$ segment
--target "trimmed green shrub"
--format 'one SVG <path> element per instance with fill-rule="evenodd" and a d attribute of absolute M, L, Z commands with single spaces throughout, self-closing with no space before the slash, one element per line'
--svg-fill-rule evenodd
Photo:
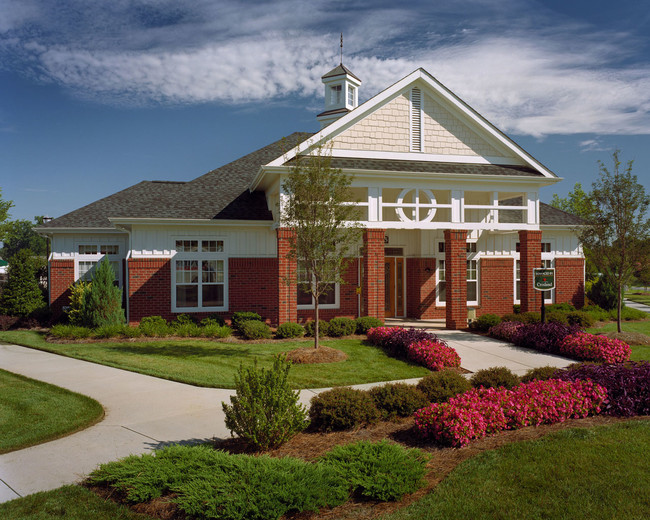
<path fill-rule="evenodd" d="M 529 324 L 541 323 L 541 316 L 540 312 L 534 312 L 530 312 L 518 313 L 518 320 L 516 321 L 521 321 L 522 323 Z"/>
<path fill-rule="evenodd" d="M 405 495 L 414 492 L 423 486 L 428 456 L 418 449 L 408 449 L 385 440 L 378 442 L 363 441 L 335 447 L 320 459 L 325 464 L 329 466 L 344 480 L 349 484 L 353 493 L 368 499 L 383 501 L 395 501 L 400 499 Z"/>
<path fill-rule="evenodd" d="M 582 312 L 588 313 L 594 320 L 599 321 L 605 321 L 609 320 L 609 312 L 594 304 L 590 304 L 583 307 Z"/>
<path fill-rule="evenodd" d="M 528 370 L 521 378 L 521 383 L 529 383 L 536 380 L 546 380 L 554 378 L 554 375 L 559 372 L 557 367 L 547 366 L 539 367 Z"/>
<path fill-rule="evenodd" d="M 197 324 L 195 320 L 191 315 L 187 314 L 179 314 L 169 325 L 175 328 L 187 325 L 192 325 Z"/>
<path fill-rule="evenodd" d="M 278 326 L 276 333 L 276 337 L 282 339 L 294 338 L 301 337 L 305 335 L 305 329 L 300 324 L 296 323 L 289 322 L 285 322 Z"/>
<path fill-rule="evenodd" d="M 271 338 L 272 334 L 270 327 L 265 323 L 260 321 L 254 320 L 250 320 L 240 323 L 240 331 L 243 336 L 247 339 L 253 340 L 260 339 L 267 339 Z"/>
<path fill-rule="evenodd" d="M 377 318 L 368 316 L 362 316 L 355 319 L 356 327 L 356 334 L 363 335 L 367 333 L 369 329 L 376 327 L 380 327 L 384 325 L 383 321 Z"/>
<path fill-rule="evenodd" d="M 582 328 L 588 328 L 592 326 L 595 322 L 595 318 L 590 314 L 586 312 L 580 311 L 573 311 L 567 313 L 567 320 L 570 325 L 577 325 Z"/>
<path fill-rule="evenodd" d="M 307 321 L 304 326 L 305 330 L 305 335 L 309 337 L 314 337 L 315 331 L 315 322 L 313 320 Z M 319 337 L 323 337 L 328 335 L 328 322 L 321 320 L 319 320 Z"/>
<path fill-rule="evenodd" d="M 471 384 L 463 375 L 451 370 L 443 370 L 438 372 L 434 372 L 423 377 L 416 386 L 427 398 L 431 403 L 440 403 L 445 402 L 458 394 L 466 392 L 471 388 Z"/>
<path fill-rule="evenodd" d="M 558 323 L 562 324 L 567 325 L 569 324 L 568 317 L 568 313 L 561 311 L 552 311 L 546 313 L 546 321 L 550 323 Z"/>
<path fill-rule="evenodd" d="M 93 331 L 89 328 L 81 326 L 62 324 L 56 324 L 50 330 L 50 335 L 59 339 L 83 339 L 91 337 L 93 335 Z"/>
<path fill-rule="evenodd" d="M 90 290 L 90 283 L 83 280 L 79 280 L 70 286 L 70 291 L 69 308 L 67 311 L 67 317 L 71 325 L 82 326 L 84 322 L 85 310 L 85 305 L 87 294 Z"/>
<path fill-rule="evenodd" d="M 503 323 L 504 322 L 516 322 L 523 323 L 522 319 L 520 318 L 521 314 L 519 313 L 509 313 L 511 314 L 506 314 L 501 317 Z"/>
<path fill-rule="evenodd" d="M 130 337 L 135 337 L 131 332 L 131 330 L 139 330 L 137 329 L 133 329 L 125 324 L 113 324 L 111 325 L 105 325 L 101 327 L 96 328 L 93 332 L 93 336 L 96 338 Z"/>
<path fill-rule="evenodd" d="M 572 312 L 576 310 L 576 309 L 572 304 L 565 302 L 563 303 L 558 303 L 547 305 L 546 306 L 546 310 L 551 312 L 555 311 L 568 312 Z"/>
<path fill-rule="evenodd" d="M 124 324 L 126 322 L 124 310 L 122 307 L 122 290 L 115 285 L 115 274 L 110 262 L 105 258 L 100 261 L 95 270 L 90 286 L 90 290 L 85 294 L 84 313 L 84 325 L 94 328 L 105 326 Z"/>
<path fill-rule="evenodd" d="M 231 320 L 233 328 L 241 332 L 241 325 L 246 321 L 263 321 L 260 315 L 253 312 L 239 311 L 234 313 L 233 314 Z"/>
<path fill-rule="evenodd" d="M 171 332 L 170 328 L 166 320 L 160 316 L 148 316 L 143 318 L 142 319 L 138 326 L 144 336 L 151 337 L 163 337 L 168 336 Z"/>
<path fill-rule="evenodd" d="M 288 513 L 304 511 L 316 511 L 320 508 L 339 505 L 348 499 L 348 485 L 330 466 L 322 463 L 311 463 L 290 457 L 277 458 L 268 456 L 232 455 L 208 446 L 181 446 L 176 445 L 139 456 L 132 455 L 121 460 L 102 465 L 89 475 L 88 482 L 97 485 L 107 485 L 119 492 L 131 503 L 142 503 L 172 493 L 176 496 L 172 499 L 189 518 L 201 519 L 218 519 L 275 520 Z"/>
<path fill-rule="evenodd" d="M 356 324 L 354 319 L 343 317 L 336 317 L 329 321 L 327 328 L 328 332 L 328 336 L 333 337 L 339 337 L 348 336 L 354 334 L 356 330 Z"/>
<path fill-rule="evenodd" d="M 221 316 L 217 315 L 211 315 L 205 318 L 204 318 L 200 321 L 200 325 L 202 326 L 213 325 L 215 324 L 222 327 L 225 326 L 225 321 Z"/>
<path fill-rule="evenodd" d="M 416 410 L 426 406 L 429 402 L 425 394 L 414 386 L 402 383 L 393 383 L 372 388 L 369 392 L 382 416 L 385 419 L 392 419 L 396 417 L 407 417 L 412 415 Z"/>
<path fill-rule="evenodd" d="M 229 337 L 232 333 L 232 329 L 229 327 L 224 325 L 222 326 L 216 323 L 213 323 L 202 326 L 199 330 L 201 337 L 212 338 L 224 338 Z"/>
<path fill-rule="evenodd" d="M 188 322 L 183 322 L 175 321 L 177 322 L 172 322 L 171 333 L 176 336 L 183 337 L 201 337 L 202 335 L 203 328 L 198 325 L 192 321 Z"/>
<path fill-rule="evenodd" d="M 22 249 L 9 260 L 8 273 L 8 278 L 0 295 L 0 313 L 15 316 L 24 317 L 29 315 L 38 309 L 46 305 L 36 277 L 36 267 L 32 252 L 28 249 Z"/>
<path fill-rule="evenodd" d="M 471 322 L 469 326 L 472 330 L 484 331 L 488 331 L 492 327 L 498 324 L 502 321 L 498 315 L 494 314 L 484 314 Z"/>
<path fill-rule="evenodd" d="M 291 365 L 284 356 L 276 356 L 271 369 L 259 369 L 256 362 L 252 368 L 240 367 L 235 380 L 236 395 L 230 397 L 231 406 L 223 402 L 223 410 L 226 416 L 225 423 L 231 434 L 235 434 L 256 448 L 263 450 L 279 446 L 307 427 L 307 412 L 304 406 L 299 403 L 299 392 L 292 390 L 288 380 L 288 375 Z"/>
<path fill-rule="evenodd" d="M 507 389 L 511 389 L 520 383 L 519 377 L 506 367 L 493 367 L 480 370 L 474 373 L 470 379 L 471 385 L 476 388 L 480 387 L 491 388 L 505 387 Z"/>
<path fill-rule="evenodd" d="M 630 307 L 623 307 L 621 313 L 621 319 L 624 321 L 631 321 L 644 320 L 648 318 L 648 314 L 643 311 L 638 310 Z M 617 310 L 609 311 L 609 318 L 613 321 L 617 321 Z"/>
<path fill-rule="evenodd" d="M 590 290 L 587 295 L 589 299 L 604 310 L 612 310 L 616 308 L 617 304 L 617 292 L 615 284 L 609 277 L 603 275 L 592 285 Z"/>
<path fill-rule="evenodd" d="M 334 431 L 347 430 L 376 423 L 380 417 L 380 413 L 370 395 L 366 392 L 346 387 L 338 387 L 318 394 L 312 399 L 309 414 L 312 428 L 318 431 Z"/>

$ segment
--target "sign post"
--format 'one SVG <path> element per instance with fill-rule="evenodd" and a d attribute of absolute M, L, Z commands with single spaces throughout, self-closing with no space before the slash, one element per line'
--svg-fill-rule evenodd
<path fill-rule="evenodd" d="M 553 290 L 555 287 L 555 268 L 534 268 L 533 270 L 534 290 L 543 291 Z M 545 301 L 544 296 L 542 293 L 541 312 L 541 319 L 542 323 L 545 323 Z"/>

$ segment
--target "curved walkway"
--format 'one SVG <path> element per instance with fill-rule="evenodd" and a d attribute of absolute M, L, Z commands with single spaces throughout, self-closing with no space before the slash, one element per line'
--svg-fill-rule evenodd
<path fill-rule="evenodd" d="M 103 421 L 87 429 L 69 436 L 22 450 L 0 455 L 0 503 L 35 492 L 49 490 L 81 480 L 99 464 L 119 459 L 130 454 L 139 454 L 175 443 L 194 443 L 211 439 L 229 437 L 221 404 L 234 394 L 233 390 L 200 388 L 14 345 L 0 345 L 0 368 L 69 389 L 96 399 L 105 407 L 106 415 Z M 506 343 L 463 332 L 434 330 L 436 334 L 456 349 L 461 357 L 463 367 L 471 371 L 494 366 L 506 366 L 519 375 L 536 366 L 552 365 L 560 367 L 570 364 L 570 360 L 515 347 Z M 308 404 L 311 397 L 325 389 L 301 390 L 301 402 Z M 366 388 L 382 383 L 356 386 Z"/>

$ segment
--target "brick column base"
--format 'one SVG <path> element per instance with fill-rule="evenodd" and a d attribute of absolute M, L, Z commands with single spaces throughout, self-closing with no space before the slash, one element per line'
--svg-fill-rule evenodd
<path fill-rule="evenodd" d="M 292 242 L 295 236 L 295 230 L 288 228 L 278 228 L 277 233 L 278 275 L 278 306 L 277 325 L 287 322 L 297 322 L 297 287 L 295 281 L 297 267 L 295 260 L 289 258 Z"/>
<path fill-rule="evenodd" d="M 445 261 L 446 283 L 446 328 L 454 330 L 467 328 L 467 247 L 466 242 L 467 232 L 460 230 L 445 230 Z"/>
<path fill-rule="evenodd" d="M 533 269 L 541 267 L 541 245 L 542 231 L 519 231 L 520 247 L 520 292 L 521 312 L 528 312 L 539 311 L 541 307 L 541 292 L 534 289 Z"/>
<path fill-rule="evenodd" d="M 363 260 L 363 271 L 362 290 L 363 308 L 366 315 L 383 320 L 385 316 L 385 267 L 384 246 L 385 229 L 366 229 L 363 234 L 364 253 Z"/>
<path fill-rule="evenodd" d="M 50 271 L 49 304 L 54 318 L 60 317 L 63 313 L 63 307 L 69 305 L 70 291 L 70 287 L 74 282 L 74 260 L 52 260 L 50 263 Z"/>

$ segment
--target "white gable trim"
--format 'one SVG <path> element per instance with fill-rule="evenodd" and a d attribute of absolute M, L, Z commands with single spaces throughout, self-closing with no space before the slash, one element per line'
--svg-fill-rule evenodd
<path fill-rule="evenodd" d="M 331 152 L 332 157 L 349 158 L 383 159 L 392 160 L 423 161 L 476 164 L 514 165 L 523 166 L 524 164 L 522 160 L 510 157 L 498 157 L 490 156 L 486 157 L 473 155 L 469 156 L 459 155 L 443 155 L 418 153 L 400 152 L 369 151 L 357 150 L 339 149 L 333 148 Z"/>
<path fill-rule="evenodd" d="M 407 89 L 418 80 L 424 83 L 463 114 L 471 121 L 494 138 L 527 164 L 541 172 L 545 177 L 556 178 L 554 174 L 531 156 L 477 112 L 454 94 L 425 70 L 421 68 L 416 70 L 355 109 L 283 155 L 270 162 L 267 166 L 280 166 L 300 154 L 308 153 L 310 149 L 324 143 L 363 118 L 380 106 Z M 257 186 L 263 173 L 262 168 L 250 186 L 251 191 Z"/>

